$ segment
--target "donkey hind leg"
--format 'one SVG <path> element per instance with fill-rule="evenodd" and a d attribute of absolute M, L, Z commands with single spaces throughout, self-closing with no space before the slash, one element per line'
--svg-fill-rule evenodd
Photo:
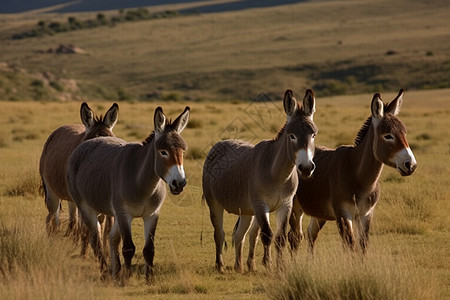
<path fill-rule="evenodd" d="M 341 213 L 336 215 L 337 219 L 336 219 L 339 231 L 344 247 L 348 247 L 350 250 L 354 251 L 355 249 L 355 240 L 352 222 L 352 217 L 349 213 L 345 212 L 341 212 Z"/>
<path fill-rule="evenodd" d="M 135 253 L 136 248 L 132 240 L 131 229 L 132 217 L 126 212 L 122 211 L 121 213 L 117 215 L 114 222 L 119 224 L 118 225 L 123 243 L 122 248 L 122 254 L 124 258 L 125 269 L 126 275 L 125 273 L 125 278 L 129 278 L 131 274 L 131 262 L 133 257 Z"/>
<path fill-rule="evenodd" d="M 159 216 L 156 212 L 144 218 L 145 243 L 144 250 L 143 248 L 143 253 L 146 263 L 145 273 L 145 277 L 148 283 L 151 283 L 153 279 L 153 261 L 155 252 L 154 241 L 156 228 Z"/>
<path fill-rule="evenodd" d="M 104 220 L 102 226 L 102 236 L 103 248 L 103 252 L 106 258 L 110 256 L 109 238 L 109 234 L 112 229 L 113 224 L 114 220 L 114 217 L 110 216 L 104 215 Z"/>
<path fill-rule="evenodd" d="M 253 220 L 253 216 L 239 216 L 238 221 L 235 227 L 233 234 L 233 243 L 235 247 L 235 264 L 234 268 L 236 272 L 243 273 L 242 259 L 243 245 L 245 240 L 245 236 Z"/>
<path fill-rule="evenodd" d="M 100 265 L 100 269 L 102 273 L 106 268 L 106 261 L 104 255 L 103 255 L 101 239 L 99 238 L 100 234 L 100 225 L 97 218 L 97 212 L 92 209 L 86 205 L 81 205 L 80 208 L 81 214 L 86 225 L 88 229 L 89 237 L 89 242 L 94 252 L 94 255 L 98 258 Z"/>
<path fill-rule="evenodd" d="M 89 233 L 89 229 L 83 219 L 80 210 L 78 210 L 78 218 L 79 222 L 78 223 L 80 235 L 81 249 L 80 256 L 82 257 L 86 256 L 86 254 L 89 242 L 90 237 Z"/>
<path fill-rule="evenodd" d="M 281 207 L 276 211 L 277 223 L 277 232 L 275 236 L 275 245 L 277 252 L 277 267 L 282 270 L 283 267 L 283 251 L 286 245 L 287 235 L 287 227 L 290 215 L 291 215 L 292 206 L 285 205 Z"/>
<path fill-rule="evenodd" d="M 75 242 L 77 242 L 80 237 L 79 225 L 78 216 L 78 210 L 76 205 L 75 202 L 71 201 L 67 201 L 68 203 L 69 216 L 69 220 L 68 227 L 66 231 L 65 236 L 72 236 Z"/>
<path fill-rule="evenodd" d="M 295 198 L 298 196 L 295 196 L 293 202 L 293 206 L 291 214 L 289 220 L 290 228 L 291 228 L 288 234 L 288 238 L 291 250 L 291 251 L 296 252 L 298 249 L 301 242 L 304 238 L 302 227 L 302 221 L 304 214 L 301 209 L 297 199 Z"/>
<path fill-rule="evenodd" d="M 321 230 L 326 222 L 327 221 L 319 219 L 312 217 L 311 216 L 311 220 L 307 230 L 308 234 L 308 240 L 309 250 L 312 255 L 314 251 L 315 242 L 318 236 L 319 231 Z"/>
<path fill-rule="evenodd" d="M 50 235 L 54 234 L 57 230 L 59 226 L 60 221 L 59 219 L 61 203 L 60 199 L 56 196 L 50 188 L 49 186 L 45 185 L 45 183 L 43 183 L 45 187 L 45 204 L 48 210 L 48 214 L 46 218 L 46 227 L 48 235 Z"/>
<path fill-rule="evenodd" d="M 264 266 L 270 268 L 272 263 L 271 256 L 271 248 L 270 248 L 273 237 L 273 233 L 270 227 L 269 218 L 269 211 L 268 207 L 265 207 L 259 211 L 255 211 L 255 216 L 258 223 L 261 229 L 261 240 L 263 244 L 264 248 L 264 254 L 262 262 Z"/>
<path fill-rule="evenodd" d="M 119 246 L 121 239 L 118 223 L 119 222 L 114 222 L 110 231 L 108 235 L 109 237 L 110 254 L 111 266 L 111 272 L 114 279 L 118 279 L 118 275 L 120 271 L 121 267 L 119 252 Z"/>
<path fill-rule="evenodd" d="M 253 217 L 252 222 L 252 223 L 249 230 L 248 229 L 249 241 L 249 250 L 247 262 L 247 266 L 250 273 L 255 271 L 255 267 L 254 258 L 256 245 L 258 238 L 259 233 L 260 231 L 260 227 L 257 221 Z"/>

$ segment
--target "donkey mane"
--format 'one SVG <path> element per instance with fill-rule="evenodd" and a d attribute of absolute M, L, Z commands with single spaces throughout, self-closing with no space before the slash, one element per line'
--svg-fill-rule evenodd
<path fill-rule="evenodd" d="M 97 123 L 101 123 L 105 120 L 104 119 L 103 115 L 99 115 L 101 116 L 94 116 L 94 121 Z"/>
<path fill-rule="evenodd" d="M 274 141 L 279 139 L 283 134 L 286 127 L 286 122 L 279 130 L 277 134 L 273 139 Z"/>
<path fill-rule="evenodd" d="M 145 145 L 152 142 L 153 139 L 155 135 L 155 133 L 153 130 L 142 142 L 143 145 Z M 165 131 L 169 131 L 173 129 L 172 127 L 173 127 L 172 121 L 173 120 L 169 119 L 166 124 Z"/>
<path fill-rule="evenodd" d="M 358 146 L 362 141 L 366 135 L 369 130 L 371 123 L 372 117 L 369 117 L 364 123 L 357 134 L 357 135 L 354 142 L 355 146 Z"/>

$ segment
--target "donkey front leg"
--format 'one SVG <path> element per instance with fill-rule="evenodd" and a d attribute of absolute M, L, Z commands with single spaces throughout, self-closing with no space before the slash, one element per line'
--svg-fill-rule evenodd
<path fill-rule="evenodd" d="M 355 247 L 355 239 L 353 230 L 352 219 L 352 215 L 347 212 L 344 211 L 336 215 L 337 219 L 336 219 L 338 227 L 338 229 L 345 248 L 347 245 L 350 250 L 354 251 Z"/>
<path fill-rule="evenodd" d="M 223 217 L 224 209 L 218 202 L 214 201 L 208 202 L 207 198 L 207 202 L 210 208 L 210 219 L 212 224 L 214 228 L 214 238 L 216 250 L 216 260 L 215 267 L 219 273 L 224 273 L 224 265 L 222 252 L 225 236 L 223 228 Z"/>
<path fill-rule="evenodd" d="M 144 218 L 145 243 L 144 249 L 143 250 L 143 254 L 146 262 L 145 275 L 147 282 L 151 283 L 153 279 L 153 263 L 155 250 L 154 245 L 154 241 L 156 228 L 159 216 L 156 212 Z"/>
<path fill-rule="evenodd" d="M 309 250 L 312 255 L 314 251 L 315 242 L 318 236 L 319 231 L 321 230 L 326 222 L 327 221 L 319 219 L 312 217 L 311 218 L 310 223 L 308 227 L 308 238 Z"/>
<path fill-rule="evenodd" d="M 253 272 L 255 269 L 254 257 L 256 245 L 257 242 L 260 229 L 258 222 L 253 218 L 251 226 L 249 230 L 248 229 L 249 241 L 249 250 L 247 262 L 247 265 L 249 272 Z"/>
<path fill-rule="evenodd" d="M 359 232 L 359 240 L 360 244 L 363 254 L 366 254 L 369 241 L 369 231 L 371 222 L 373 215 L 373 211 L 368 214 L 368 215 L 357 218 L 357 224 Z"/>
<path fill-rule="evenodd" d="M 264 254 L 262 262 L 264 266 L 270 268 L 272 263 L 271 258 L 271 248 L 270 248 L 273 237 L 273 233 L 270 227 L 269 218 L 269 209 L 266 205 L 262 205 L 255 208 L 255 216 L 261 229 L 261 240 L 263 244 L 264 248 Z"/>
<path fill-rule="evenodd" d="M 122 211 L 117 213 L 115 220 L 115 224 L 117 221 L 120 232 L 121 237 L 123 242 L 122 249 L 122 254 L 124 258 L 125 269 L 126 275 L 125 273 L 125 278 L 130 277 L 131 273 L 131 262 L 133 257 L 135 253 L 136 248 L 132 240 L 131 229 L 132 216 L 127 213 L 128 212 Z"/>
<path fill-rule="evenodd" d="M 253 216 L 239 216 L 238 221 L 235 227 L 233 234 L 233 238 L 235 249 L 235 268 L 234 266 L 235 271 L 241 273 L 243 272 L 242 259 L 243 246 L 245 238 L 245 236 L 252 222 L 253 218 Z"/>
<path fill-rule="evenodd" d="M 302 221 L 304 214 L 301 209 L 297 197 L 299 196 L 295 195 L 293 201 L 293 206 L 291 214 L 289 220 L 290 228 L 291 228 L 288 234 L 288 239 L 290 244 L 291 250 L 295 252 L 298 250 L 300 243 L 303 239 L 304 238 L 302 228 Z"/>
<path fill-rule="evenodd" d="M 289 218 L 291 214 L 292 206 L 290 205 L 285 205 L 278 209 L 276 213 L 277 217 L 277 232 L 275 238 L 275 245 L 277 252 L 277 265 L 280 270 L 283 266 L 283 258 L 282 254 L 286 244 L 287 229 L 287 225 Z"/>

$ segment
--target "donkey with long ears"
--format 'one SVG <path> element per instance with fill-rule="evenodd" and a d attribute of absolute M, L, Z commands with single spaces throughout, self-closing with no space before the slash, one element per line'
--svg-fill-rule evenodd
<path fill-rule="evenodd" d="M 219 272 L 223 272 L 224 266 L 222 251 L 224 241 L 223 218 L 224 209 L 233 214 L 240 215 L 240 221 L 235 235 L 236 245 L 236 256 L 235 271 L 242 272 L 241 256 L 243 239 L 255 216 L 258 223 L 262 229 L 261 239 L 264 245 L 264 254 L 263 263 L 267 266 L 271 265 L 270 246 L 274 235 L 269 224 L 269 212 L 277 211 L 277 230 L 275 241 L 278 257 L 277 263 L 281 263 L 282 250 L 285 245 L 288 219 L 292 208 L 292 199 L 297 189 L 299 171 L 303 177 L 309 177 L 314 171 L 313 155 L 314 151 L 314 138 L 318 130 L 313 121 L 313 114 L 315 110 L 315 100 L 312 90 L 307 90 L 303 102 L 303 107 L 300 107 L 291 90 L 286 90 L 284 98 L 284 109 L 287 115 L 287 121 L 276 137 L 271 140 L 264 140 L 256 145 L 240 140 L 224 140 L 214 145 L 207 156 L 203 169 L 202 183 L 203 187 L 203 195 L 210 209 L 210 217 L 214 230 L 214 237 L 216 249 L 216 267 Z"/>
<path fill-rule="evenodd" d="M 78 220 L 77 208 L 70 195 L 68 189 L 66 182 L 66 167 L 68 159 L 75 148 L 84 141 L 90 139 L 101 136 L 114 136 L 112 130 L 117 121 L 118 113 L 118 106 L 115 102 L 103 117 L 95 117 L 92 111 L 86 102 L 82 102 L 80 110 L 80 114 L 83 125 L 77 124 L 64 125 L 55 130 L 48 138 L 44 145 L 40 160 L 40 166 L 39 170 L 45 195 L 45 204 L 48 210 L 46 221 L 47 233 L 52 234 L 59 226 L 60 221 L 59 219 L 61 203 L 61 199 L 67 200 L 69 208 L 69 225 L 66 234 L 73 234 L 78 237 L 80 227 Z"/>
<path fill-rule="evenodd" d="M 135 246 L 132 240 L 131 229 L 132 218 L 142 217 L 144 221 L 145 241 L 143 252 L 146 263 L 145 275 L 147 280 L 151 281 L 153 273 L 154 243 L 155 233 L 161 207 L 166 195 L 165 181 L 169 186 L 171 193 L 175 195 L 181 193 L 186 184 L 186 180 L 183 165 L 183 153 L 187 149 L 187 145 L 180 135 L 188 122 L 190 110 L 188 106 L 173 122 L 167 121 L 162 109 L 158 107 L 155 111 L 154 118 L 154 131 L 141 143 L 128 143 L 118 138 L 108 137 L 102 137 L 84 142 L 74 151 L 69 160 L 67 170 L 67 180 L 70 192 L 80 211 L 82 216 L 90 231 L 90 244 L 99 260 L 101 272 L 106 264 L 99 237 L 97 215 L 101 213 L 114 217 L 115 221 L 109 234 L 110 242 L 111 267 L 114 278 L 119 279 L 118 275 L 121 267 L 118 249 L 120 240 L 123 240 L 122 252 L 126 268 L 125 279 L 131 275 L 131 261 L 135 251 Z"/>
<path fill-rule="evenodd" d="M 314 160 L 316 165 L 315 175 L 307 180 L 300 180 L 290 221 L 291 230 L 289 236 L 291 247 L 296 250 L 302 237 L 301 221 L 304 214 L 312 216 L 308 229 L 309 246 L 312 253 L 319 232 L 327 220 L 336 220 L 343 243 L 351 249 L 355 250 L 355 243 L 354 226 L 358 229 L 360 246 L 366 254 L 369 237 L 369 230 L 375 206 L 380 196 L 380 187 L 379 180 L 384 164 L 397 169 L 402 176 L 410 176 L 415 170 L 418 165 L 406 139 L 406 127 L 397 116 L 403 100 L 404 89 L 401 89 L 397 97 L 390 103 L 385 105 L 378 93 L 374 94 L 371 104 L 371 115 L 364 124 L 357 135 L 354 146 L 341 146 L 334 150 L 323 147 L 316 147 Z"/>

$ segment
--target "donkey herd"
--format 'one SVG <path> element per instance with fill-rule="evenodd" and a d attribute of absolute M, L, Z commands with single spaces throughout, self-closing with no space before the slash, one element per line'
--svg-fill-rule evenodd
<path fill-rule="evenodd" d="M 313 120 L 315 109 L 315 94 L 308 88 L 301 104 L 296 100 L 291 89 L 285 92 L 283 102 L 286 119 L 275 138 L 262 141 L 255 145 L 242 140 L 223 140 L 214 145 L 205 159 L 202 177 L 203 197 L 209 208 L 216 250 L 215 267 L 221 273 L 224 269 L 222 250 L 224 245 L 223 210 L 239 216 L 232 235 L 235 248 L 235 271 L 243 272 L 242 257 L 244 238 L 249 235 L 248 271 L 254 271 L 254 254 L 257 240 L 259 235 L 264 246 L 263 265 L 271 267 L 271 242 L 275 244 L 277 266 L 282 267 L 283 251 L 288 240 L 292 250 L 296 251 L 303 236 L 301 224 L 304 213 L 312 218 L 307 233 L 311 254 L 319 232 L 327 220 L 335 220 L 345 248 L 355 251 L 357 236 L 363 253 L 367 252 L 370 224 L 375 206 L 380 196 L 379 178 L 384 164 L 397 169 L 402 176 L 410 176 L 416 168 L 417 163 L 406 139 L 406 127 L 398 117 L 404 94 L 403 88 L 394 100 L 385 105 L 378 93 L 374 94 L 371 104 L 371 115 L 362 126 L 352 146 L 341 146 L 335 149 L 315 145 L 314 140 L 318 130 Z M 83 256 L 89 243 L 99 261 L 102 274 L 122 283 L 131 275 L 131 262 L 136 249 L 132 239 L 131 226 L 133 218 L 141 217 L 144 222 L 145 244 L 143 251 L 146 281 L 151 282 L 153 278 L 154 240 L 160 210 L 166 196 L 166 183 L 172 195 L 180 194 L 187 183 L 183 163 L 183 155 L 188 146 L 180 135 L 188 123 L 190 112 L 189 106 L 172 122 L 167 119 L 161 107 L 156 108 L 154 115 L 154 129 L 142 143 L 130 143 L 116 137 L 112 131 L 118 119 L 118 106 L 115 102 L 104 116 L 96 117 L 87 104 L 83 103 L 80 110 L 82 125 L 65 125 L 55 130 L 45 142 L 40 161 L 40 171 L 48 213 L 46 224 L 48 235 L 55 234 L 60 224 L 61 200 L 67 200 L 69 209 L 69 224 L 66 234 L 81 240 Z M 277 231 L 274 235 L 269 222 L 270 212 L 276 212 Z M 121 241 L 125 269 L 121 270 L 119 247 Z M 111 259 L 109 268 L 107 262 L 108 255 Z"/>

